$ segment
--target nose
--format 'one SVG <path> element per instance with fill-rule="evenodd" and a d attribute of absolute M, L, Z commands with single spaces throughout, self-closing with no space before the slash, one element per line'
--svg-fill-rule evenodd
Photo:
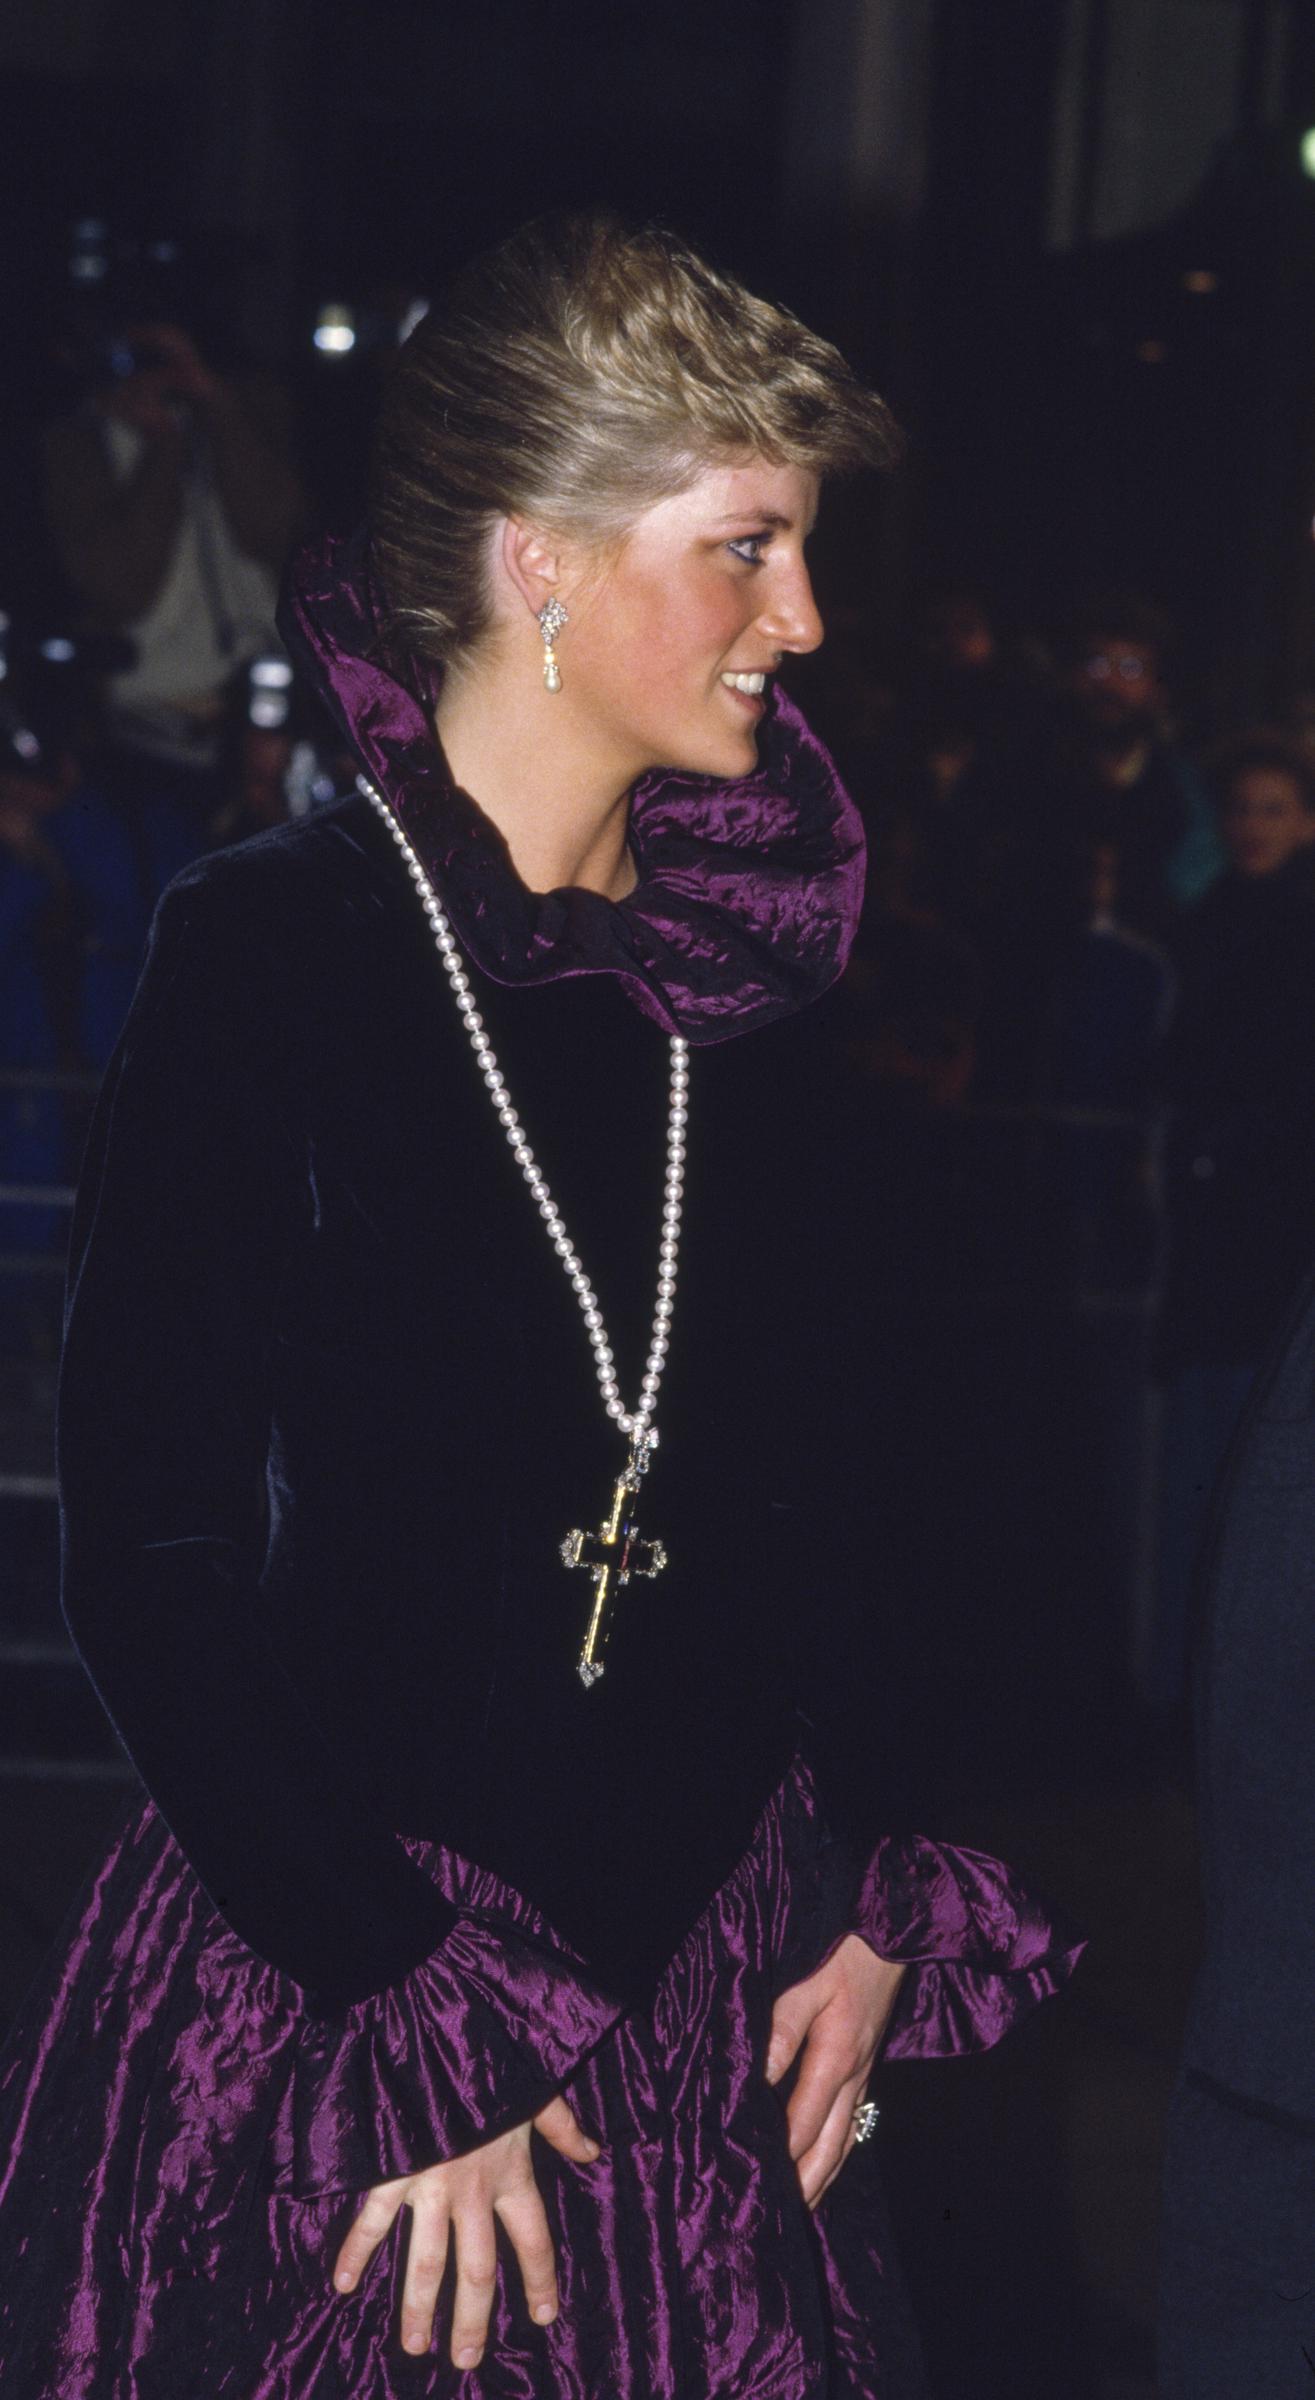
<path fill-rule="evenodd" d="M 816 602 L 807 566 L 801 559 L 788 572 L 777 586 L 759 622 L 764 635 L 782 652 L 805 655 L 819 647 L 824 637 L 824 627 Z"/>

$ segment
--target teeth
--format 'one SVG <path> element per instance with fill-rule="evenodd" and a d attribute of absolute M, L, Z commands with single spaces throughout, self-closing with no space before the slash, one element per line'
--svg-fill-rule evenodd
<path fill-rule="evenodd" d="M 753 696 L 760 696 L 765 688 L 766 676 L 764 672 L 756 673 L 723 673 L 721 679 L 727 686 L 745 694 Z"/>

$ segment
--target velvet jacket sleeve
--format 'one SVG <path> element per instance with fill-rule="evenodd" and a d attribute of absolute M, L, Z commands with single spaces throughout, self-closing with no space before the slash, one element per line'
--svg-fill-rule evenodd
<path fill-rule="evenodd" d="M 104 1702 L 161 1815 L 213 1902 L 245 1945 L 299 1986 L 313 2018 L 334 2018 L 343 2034 L 323 2055 L 308 2024 L 305 2091 L 328 2073 L 340 2130 L 356 2116 L 355 2165 L 360 2176 L 429 2163 L 535 2113 L 618 2013 L 615 2004 L 514 1932 L 467 1924 L 368 1805 L 285 1674 L 261 1624 L 270 1361 L 279 1287 L 313 1204 L 301 1148 L 281 1092 L 278 945 L 245 918 L 252 867 L 217 857 L 179 877 L 160 905 L 143 980 L 99 1100 L 75 1216 L 59 1424 L 66 1620 Z"/>
<path fill-rule="evenodd" d="M 146 1787 L 216 1905 L 250 1947 L 330 2007 L 390 1983 L 433 1950 L 451 1925 L 451 1912 L 419 1877 L 389 1832 L 373 1824 L 290 1687 L 263 1634 L 258 1584 L 264 1547 L 269 1355 L 279 1281 L 309 1208 L 306 1179 L 278 1093 L 279 995 L 258 939 L 240 946 L 238 911 L 214 867 L 173 886 L 159 908 L 143 980 L 100 1096 L 75 1210 L 59 1418 L 64 1610 L 71 1633 Z"/>

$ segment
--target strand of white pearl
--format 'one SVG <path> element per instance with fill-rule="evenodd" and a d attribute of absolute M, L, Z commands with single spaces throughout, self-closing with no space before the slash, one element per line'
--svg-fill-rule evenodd
<path fill-rule="evenodd" d="M 625 1409 L 616 1376 L 614 1358 L 594 1291 L 523 1131 L 478 1011 L 453 933 L 430 879 L 414 847 L 382 795 L 362 776 L 357 785 L 388 826 L 420 895 L 462 1019 L 499 1120 L 578 1301 L 593 1352 L 600 1390 L 608 1415 L 629 1438 L 640 1461 L 658 1443 L 654 1415 L 668 1348 L 676 1285 L 688 1109 L 688 1045 L 680 1035 L 671 1037 L 670 1104 L 657 1292 L 652 1336 L 636 1409 Z"/>

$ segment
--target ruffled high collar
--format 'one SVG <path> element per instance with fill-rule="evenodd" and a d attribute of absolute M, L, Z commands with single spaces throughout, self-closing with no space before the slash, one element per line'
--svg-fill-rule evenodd
<path fill-rule="evenodd" d="M 504 839 L 467 793 L 453 783 L 429 719 L 417 698 L 372 654 L 377 612 L 360 534 L 344 540 L 328 536 L 302 549 L 291 570 L 280 615 L 281 631 L 297 664 L 341 724 L 368 777 L 392 808 L 436 885 L 461 945 L 494 980 L 517 986 L 586 973 L 615 974 L 638 1006 L 667 1030 L 704 1044 L 755 1028 L 807 1004 L 837 980 L 849 954 L 862 897 L 864 845 L 861 822 L 828 754 L 777 686 L 759 730 L 759 769 L 737 782 L 660 769 L 644 776 L 633 791 L 629 837 L 639 876 L 635 890 L 618 902 L 575 886 L 532 894 L 515 874 Z"/>

